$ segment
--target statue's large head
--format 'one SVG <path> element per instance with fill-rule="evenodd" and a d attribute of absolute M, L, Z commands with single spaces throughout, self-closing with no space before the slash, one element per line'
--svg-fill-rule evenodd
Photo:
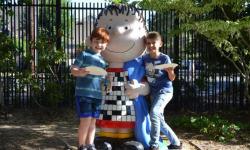
<path fill-rule="evenodd" d="M 122 63 L 133 59 L 137 57 L 142 54 L 145 50 L 144 39 L 147 31 L 145 25 L 144 19 L 143 18 L 136 7 L 128 5 L 120 4 L 119 5 L 111 4 L 102 10 L 98 16 L 95 26 L 98 27 L 105 27 L 109 31 L 111 38 L 110 42 L 106 50 L 102 54 L 105 59 L 110 63 L 115 62 Z"/>

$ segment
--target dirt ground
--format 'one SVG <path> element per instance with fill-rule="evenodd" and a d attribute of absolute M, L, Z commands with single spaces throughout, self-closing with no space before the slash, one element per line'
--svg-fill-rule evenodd
<path fill-rule="evenodd" d="M 0 120 L 0 150 L 64 150 L 66 145 L 70 145 L 72 149 L 76 149 L 77 141 L 77 128 L 78 122 L 73 111 L 66 110 L 56 114 L 37 111 L 30 111 L 21 109 L 23 110 L 15 110 L 9 111 L 8 117 L 7 121 L 2 114 Z M 206 137 L 187 131 L 182 130 L 174 129 L 180 138 L 183 143 L 183 149 L 186 150 L 250 150 L 250 140 L 244 140 L 244 142 L 236 141 L 230 143 L 225 144 L 206 139 Z M 95 141 L 97 145 L 106 141 L 112 144 L 114 150 L 121 150 L 124 142 L 132 139 L 119 140 L 115 139 L 106 139 L 97 137 Z"/>

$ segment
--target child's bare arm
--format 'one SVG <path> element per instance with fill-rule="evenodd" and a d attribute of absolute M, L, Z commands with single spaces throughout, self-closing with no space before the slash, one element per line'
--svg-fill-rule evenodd
<path fill-rule="evenodd" d="M 169 67 L 171 68 L 166 68 L 165 70 L 168 74 L 168 76 L 171 81 L 175 80 L 176 74 L 175 76 L 174 69 L 175 68 Z"/>

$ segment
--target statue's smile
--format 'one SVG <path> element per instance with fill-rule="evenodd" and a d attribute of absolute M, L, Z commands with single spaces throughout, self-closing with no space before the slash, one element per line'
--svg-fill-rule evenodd
<path fill-rule="evenodd" d="M 119 52 L 118 51 L 114 51 L 108 48 L 106 48 L 106 50 L 112 52 L 112 53 L 124 53 L 129 51 L 135 46 L 135 42 L 133 42 L 133 44 L 127 49 L 123 51 L 119 51 Z"/>

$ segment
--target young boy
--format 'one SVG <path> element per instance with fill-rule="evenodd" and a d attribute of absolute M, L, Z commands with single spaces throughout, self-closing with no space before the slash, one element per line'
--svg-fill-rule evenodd
<path fill-rule="evenodd" d="M 151 137 L 150 144 L 150 150 L 159 150 L 159 142 L 160 130 L 167 136 L 171 143 L 168 147 L 168 149 L 181 149 L 182 147 L 180 142 L 177 136 L 164 120 L 164 108 L 172 98 L 173 94 L 173 89 L 172 82 L 175 78 L 174 68 L 166 68 L 162 70 L 153 68 L 156 65 L 171 63 L 170 57 L 168 55 L 164 54 L 159 51 L 163 44 L 161 35 L 157 32 L 149 32 L 146 37 L 145 42 L 147 49 L 147 53 L 142 56 L 143 62 L 145 66 L 146 70 L 146 76 L 149 83 L 150 89 L 150 95 L 152 102 L 150 113 L 151 126 L 150 139 Z"/>
<path fill-rule="evenodd" d="M 108 43 L 109 43 L 110 39 L 108 31 L 104 28 L 97 28 L 92 31 L 90 38 L 90 49 L 85 49 L 87 50 L 81 52 L 74 62 L 71 68 L 71 74 L 76 77 L 75 95 L 76 97 L 76 107 L 77 111 L 80 121 L 78 132 L 78 138 L 79 146 L 78 150 L 96 150 L 94 144 L 94 140 L 96 128 L 95 127 L 96 120 L 99 116 L 100 112 L 99 113 L 101 102 L 102 97 L 101 88 L 101 80 L 104 79 L 103 76 L 98 76 L 89 74 L 84 67 L 91 66 L 95 66 L 100 67 L 106 69 L 107 65 L 103 58 L 101 57 L 100 53 L 106 49 Z"/>

